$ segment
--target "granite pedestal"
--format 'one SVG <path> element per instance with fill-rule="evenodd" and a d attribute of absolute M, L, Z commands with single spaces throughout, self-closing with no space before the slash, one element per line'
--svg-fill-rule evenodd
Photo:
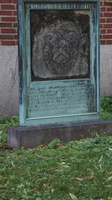
<path fill-rule="evenodd" d="M 27 126 L 21 127 L 23 126 L 10 127 L 8 131 L 8 146 L 12 148 L 19 148 L 23 147 L 28 148 L 33 148 L 39 146 L 37 145 L 45 144 L 45 145 L 52 141 L 53 139 L 58 138 L 62 143 L 66 143 L 73 140 L 78 140 L 82 138 L 85 138 L 90 137 L 96 134 L 102 135 L 106 133 L 111 136 L 112 136 L 112 122 L 100 120 L 96 120 L 94 121 L 85 121 L 81 122 L 67 123 L 50 125 L 30 126 L 25 127 Z"/>

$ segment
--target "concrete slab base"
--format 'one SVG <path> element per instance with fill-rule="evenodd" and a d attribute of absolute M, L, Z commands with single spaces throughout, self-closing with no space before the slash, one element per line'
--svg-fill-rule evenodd
<path fill-rule="evenodd" d="M 56 138 L 60 139 L 61 142 L 66 143 L 73 140 L 78 140 L 84 137 L 85 138 L 90 137 L 94 134 L 98 133 L 100 135 L 104 135 L 102 134 L 106 133 L 111 136 L 112 136 L 112 122 L 100 120 L 95 120 L 97 121 L 87 121 L 70 123 L 56 124 L 52 125 L 30 126 L 24 127 L 20 126 L 14 127 L 10 127 L 8 131 L 8 146 L 12 148 L 19 148 L 23 147 L 28 148 L 32 148 L 36 147 L 41 144 L 47 144 Z"/>

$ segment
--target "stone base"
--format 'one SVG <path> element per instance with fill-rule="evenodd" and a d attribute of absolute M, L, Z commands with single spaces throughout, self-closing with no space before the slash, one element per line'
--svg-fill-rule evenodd
<path fill-rule="evenodd" d="M 39 145 L 43 144 L 47 144 L 53 140 L 53 139 L 58 138 L 62 143 L 66 143 L 73 140 L 78 140 L 82 138 L 85 138 L 93 136 L 96 132 L 97 133 L 100 135 L 102 135 L 107 132 L 108 135 L 112 135 L 112 122 L 100 120 L 95 120 L 97 121 L 89 121 L 69 123 L 59 124 L 39 126 L 30 126 L 24 127 L 20 126 L 14 127 L 10 127 L 8 131 L 8 146 L 12 148 L 21 148 L 19 147 L 32 148 L 36 147 Z"/>

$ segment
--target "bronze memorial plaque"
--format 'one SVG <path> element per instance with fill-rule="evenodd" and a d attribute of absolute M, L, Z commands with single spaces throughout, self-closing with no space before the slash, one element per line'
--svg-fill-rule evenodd
<path fill-rule="evenodd" d="M 90 10 L 31 10 L 30 14 L 31 42 L 31 77 L 32 81 L 58 80 L 65 79 L 71 79 L 90 78 Z"/>
<path fill-rule="evenodd" d="M 74 0 L 71 2 L 67 0 L 62 2 L 62 1 L 49 0 L 49 2 L 44 0 L 18 0 L 18 5 L 19 39 L 19 82 L 20 122 L 21 125 L 40 125 L 53 124 L 89 120 L 95 120 L 99 119 L 100 113 L 99 93 L 100 89 L 99 84 L 99 0 Z"/>

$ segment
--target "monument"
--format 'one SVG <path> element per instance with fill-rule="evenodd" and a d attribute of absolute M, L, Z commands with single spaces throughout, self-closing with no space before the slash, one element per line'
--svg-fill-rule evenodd
<path fill-rule="evenodd" d="M 33 125 L 40 125 L 60 123 L 88 120 L 94 120 L 99 119 L 99 0 L 81 0 L 63 1 L 51 0 L 47 2 L 46 1 L 36 0 L 31 1 L 27 0 L 18 0 L 18 10 L 19 32 L 19 71 L 20 103 L 20 126 Z"/>
<path fill-rule="evenodd" d="M 100 111 L 99 98 L 99 21 L 99 0 L 63 0 L 51 0 L 47 1 L 43 0 L 18 0 L 18 12 L 19 34 L 19 69 L 20 117 L 20 127 L 18 128 L 19 134 L 15 134 L 13 130 L 12 136 L 13 140 L 9 135 L 9 144 L 13 146 L 14 140 L 16 144 L 15 147 L 25 146 L 32 147 L 37 145 L 40 137 L 42 138 L 45 133 L 53 135 L 53 129 L 57 130 L 61 134 L 65 128 L 72 127 L 75 122 L 79 121 L 98 120 Z M 22 137 L 25 142 L 19 144 Z M 19 142 L 17 141 L 17 137 L 19 137 Z M 53 137 L 57 137 L 55 133 Z M 26 135 L 24 138 L 24 131 Z"/>

